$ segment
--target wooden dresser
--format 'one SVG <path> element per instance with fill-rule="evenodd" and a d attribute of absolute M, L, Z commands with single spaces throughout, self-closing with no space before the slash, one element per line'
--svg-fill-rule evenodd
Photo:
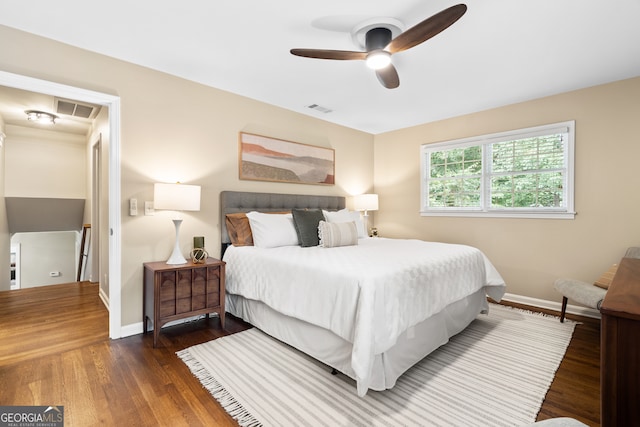
<path fill-rule="evenodd" d="M 603 302 L 600 310 L 602 315 L 601 330 L 601 426 L 640 426 L 640 411 L 639 407 L 640 393 L 640 258 L 623 258 Z"/>
<path fill-rule="evenodd" d="M 195 264 L 189 261 L 185 264 L 175 265 L 169 265 L 164 262 L 152 262 L 144 264 L 143 317 L 143 332 L 147 332 L 149 319 L 153 322 L 153 344 L 156 348 L 158 336 L 163 325 L 168 322 L 204 314 L 215 312 L 219 314 L 220 324 L 224 330 L 225 310 L 224 304 L 225 288 L 225 262 L 212 258 L 208 258 L 205 263 Z"/>

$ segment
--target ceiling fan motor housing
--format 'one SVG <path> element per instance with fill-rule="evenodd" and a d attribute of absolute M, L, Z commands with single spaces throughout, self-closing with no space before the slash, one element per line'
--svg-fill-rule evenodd
<path fill-rule="evenodd" d="M 388 28 L 381 27 L 377 28 L 370 29 L 366 34 L 365 47 L 368 52 L 379 49 L 384 49 L 388 45 L 392 38 L 392 32 Z"/>

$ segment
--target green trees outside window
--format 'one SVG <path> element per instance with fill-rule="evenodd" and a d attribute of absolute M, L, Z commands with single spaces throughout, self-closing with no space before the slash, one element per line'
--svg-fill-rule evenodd
<path fill-rule="evenodd" d="M 573 214 L 573 121 L 565 123 L 442 143 L 422 145 L 423 186 L 422 212 L 520 212 L 565 212 Z"/>

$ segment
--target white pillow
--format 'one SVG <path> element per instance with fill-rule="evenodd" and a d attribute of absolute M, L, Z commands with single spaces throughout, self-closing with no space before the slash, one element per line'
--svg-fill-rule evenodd
<path fill-rule="evenodd" d="M 318 229 L 319 238 L 320 242 L 319 246 L 327 248 L 343 246 L 358 245 L 358 236 L 355 222 L 345 222 L 331 223 L 323 221 L 320 221 Z"/>
<path fill-rule="evenodd" d="M 324 216 L 327 222 L 334 223 L 355 222 L 358 238 L 362 238 L 367 237 L 365 229 L 364 224 L 358 211 L 350 211 L 347 209 L 343 209 L 338 211 L 329 211 L 323 210 Z"/>
<path fill-rule="evenodd" d="M 246 214 L 250 225 L 253 238 L 254 246 L 266 248 L 270 248 L 282 246 L 295 246 L 299 245 L 298 239 L 293 220 L 292 214 L 269 214 L 252 211 Z"/>

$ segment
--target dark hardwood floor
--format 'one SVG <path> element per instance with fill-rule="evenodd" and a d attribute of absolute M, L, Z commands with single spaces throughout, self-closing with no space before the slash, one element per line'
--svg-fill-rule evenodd
<path fill-rule="evenodd" d="M 545 398 L 537 418 L 538 421 L 558 417 L 569 417 L 574 418 L 590 426 L 595 427 L 600 425 L 600 321 L 596 319 L 574 316 L 567 313 L 567 318 L 578 322 L 564 358 L 561 363 L 551 386 Z M 543 312 L 550 315 L 559 316 L 558 312 L 543 310 L 518 304 L 504 303 L 516 307 Z"/>
<path fill-rule="evenodd" d="M 99 298 L 97 285 L 83 282 L 14 291 L 0 292 L 0 405 L 64 405 L 66 426 L 120 425 L 141 426 L 236 426 L 234 422 L 176 356 L 175 352 L 193 345 L 246 329 L 251 326 L 232 316 L 226 318 L 226 331 L 220 331 L 218 319 L 214 317 L 164 329 L 159 337 L 158 348 L 152 346 L 152 334 L 140 335 L 114 340 L 108 338 L 108 314 Z M 591 426 L 599 426 L 599 322 L 591 319 L 580 319 L 584 322 L 577 326 L 571 344 L 542 406 L 538 420 L 562 416 L 573 417 Z"/>

